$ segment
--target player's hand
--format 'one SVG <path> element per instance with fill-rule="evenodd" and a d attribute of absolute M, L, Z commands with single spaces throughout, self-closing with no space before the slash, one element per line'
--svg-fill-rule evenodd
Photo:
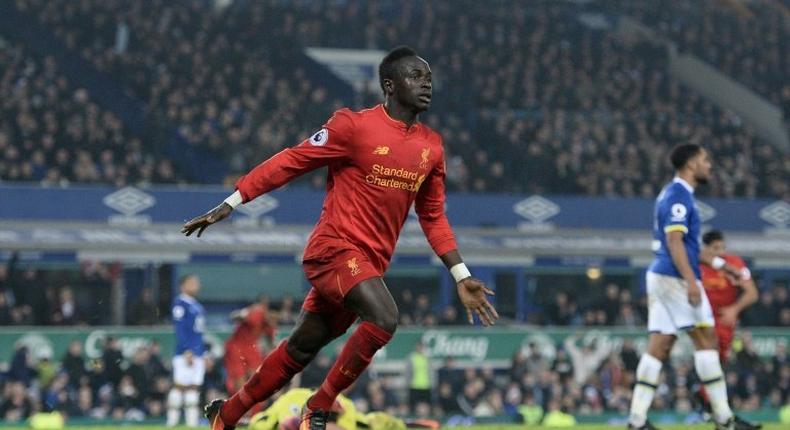
<path fill-rule="evenodd" d="M 718 313 L 719 317 L 718 322 L 725 326 L 730 327 L 734 327 L 736 323 L 738 316 L 738 310 L 733 306 L 727 306 L 719 309 Z"/>
<path fill-rule="evenodd" d="M 486 326 L 493 325 L 499 316 L 492 304 L 488 300 L 486 295 L 494 296 L 494 292 L 485 286 L 483 282 L 474 278 L 470 277 L 457 282 L 457 288 L 458 296 L 466 310 L 469 324 L 474 324 L 473 314 L 477 314 L 482 323 Z"/>
<path fill-rule="evenodd" d="M 741 285 L 742 280 L 740 277 L 734 276 L 727 272 L 725 272 L 724 275 L 728 282 L 737 287 Z"/>
<path fill-rule="evenodd" d="M 738 268 L 729 264 L 725 264 L 722 268 L 725 274 L 728 278 L 733 278 L 737 280 L 740 280 L 742 275 L 742 271 Z"/>
<path fill-rule="evenodd" d="M 190 236 L 196 229 L 198 232 L 196 237 L 200 237 L 203 232 L 207 227 L 228 217 L 234 209 L 231 206 L 224 202 L 203 215 L 196 217 L 185 223 L 181 231 L 183 233 L 187 236 Z"/>
<path fill-rule="evenodd" d="M 696 282 L 696 281 L 692 283 L 687 281 L 687 294 L 689 303 L 694 307 L 700 306 L 701 301 L 701 292 L 699 287 Z"/>

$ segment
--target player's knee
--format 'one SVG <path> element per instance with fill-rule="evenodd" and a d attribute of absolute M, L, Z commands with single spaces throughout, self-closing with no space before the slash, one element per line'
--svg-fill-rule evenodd
<path fill-rule="evenodd" d="M 662 348 L 654 348 L 647 351 L 646 351 L 649 355 L 662 362 L 666 362 L 668 358 L 668 351 Z"/>
<path fill-rule="evenodd" d="M 702 349 L 709 349 L 718 350 L 719 348 L 719 343 L 717 338 L 714 333 L 713 335 L 704 339 L 704 345 Z"/>
<path fill-rule="evenodd" d="M 369 319 L 368 321 L 391 334 L 394 334 L 397 328 L 398 322 L 399 317 L 397 308 L 393 310 L 386 312 L 382 312 L 377 314 Z"/>
<path fill-rule="evenodd" d="M 671 351 L 672 343 L 658 342 L 656 343 L 652 343 L 648 346 L 647 353 L 662 362 L 666 362 L 668 359 Z"/>
<path fill-rule="evenodd" d="M 671 344 L 665 344 L 660 346 L 660 357 L 658 357 L 662 362 L 666 362 L 669 358 L 671 353 L 671 350 L 673 345 Z"/>
<path fill-rule="evenodd" d="M 185 407 L 194 407 L 199 405 L 200 395 L 198 391 L 193 389 L 185 391 L 183 398 L 183 402 Z"/>
<path fill-rule="evenodd" d="M 168 394 L 167 400 L 167 404 L 168 408 L 173 409 L 177 409 L 181 408 L 184 402 L 184 395 L 181 389 L 176 388 L 172 388 Z"/>
<path fill-rule="evenodd" d="M 697 328 L 692 334 L 692 341 L 694 345 L 695 349 L 699 350 L 718 349 L 719 342 L 715 331 L 709 328 Z"/>
<path fill-rule="evenodd" d="M 292 336 L 286 345 L 286 352 L 292 359 L 301 364 L 305 365 L 311 362 L 318 353 L 323 345 L 318 345 L 314 342 L 308 340 L 297 336 Z"/>

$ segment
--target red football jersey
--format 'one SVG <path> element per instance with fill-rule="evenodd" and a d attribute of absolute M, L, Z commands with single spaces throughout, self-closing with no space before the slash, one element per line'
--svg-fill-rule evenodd
<path fill-rule="evenodd" d="M 245 202 L 283 185 L 299 175 L 323 166 L 328 166 L 327 191 L 320 217 L 306 245 L 304 261 L 334 250 L 354 249 L 363 253 L 383 274 L 387 269 L 402 227 L 413 203 L 426 238 L 437 255 L 442 255 L 457 248 L 455 239 L 445 214 L 445 168 L 442 139 L 439 134 L 423 124 L 417 123 L 407 128 L 405 124 L 390 117 L 382 105 L 356 112 L 346 109 L 338 110 L 320 131 L 300 144 L 282 151 L 260 164 L 235 184 Z"/>
<path fill-rule="evenodd" d="M 739 287 L 735 286 L 728 280 L 723 271 L 714 269 L 710 266 L 705 264 L 700 264 L 703 285 L 715 315 L 715 311 L 719 308 L 731 305 L 737 300 L 739 293 Z M 741 270 L 743 279 L 751 279 L 751 275 L 743 260 L 738 255 L 732 255 L 726 254 L 721 257 L 730 265 Z"/>
<path fill-rule="evenodd" d="M 268 314 L 261 305 L 253 305 L 250 309 L 246 317 L 239 322 L 231 336 L 227 342 L 232 344 L 251 347 L 257 345 L 259 337 L 263 334 L 270 336 L 274 336 L 275 327 L 269 322 Z"/>

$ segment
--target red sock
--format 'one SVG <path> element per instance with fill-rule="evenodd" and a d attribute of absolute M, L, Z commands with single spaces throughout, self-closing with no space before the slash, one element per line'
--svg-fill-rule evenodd
<path fill-rule="evenodd" d="M 220 411 L 220 418 L 225 425 L 235 425 L 244 414 L 257 403 L 267 399 L 291 380 L 293 376 L 302 370 L 304 366 L 300 364 L 290 357 L 286 351 L 287 341 L 284 341 L 264 359 L 263 363 L 242 388 L 224 403 Z"/>
<path fill-rule="evenodd" d="M 362 322 L 347 341 L 340 354 L 320 388 L 309 400 L 308 407 L 312 409 L 330 410 L 338 394 L 350 386 L 366 368 L 377 351 L 387 344 L 392 337 L 392 334 L 369 322 Z"/>

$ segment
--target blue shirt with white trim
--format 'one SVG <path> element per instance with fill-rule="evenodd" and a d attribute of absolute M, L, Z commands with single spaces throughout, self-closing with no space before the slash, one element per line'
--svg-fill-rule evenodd
<path fill-rule="evenodd" d="M 690 265 L 697 279 L 701 279 L 699 264 L 701 221 L 694 201 L 693 188 L 685 181 L 676 177 L 671 183 L 665 186 L 657 198 L 654 213 L 653 240 L 653 249 L 655 257 L 648 270 L 659 274 L 682 278 L 673 262 L 667 246 L 666 234 L 673 231 L 684 232 L 683 241 Z"/>
<path fill-rule="evenodd" d="M 188 350 L 197 356 L 201 356 L 205 353 L 205 348 L 203 340 L 203 335 L 205 323 L 205 312 L 203 306 L 194 298 L 185 294 L 180 294 L 175 301 L 172 310 L 172 314 L 176 338 L 176 346 L 175 355 L 180 355 Z"/>

